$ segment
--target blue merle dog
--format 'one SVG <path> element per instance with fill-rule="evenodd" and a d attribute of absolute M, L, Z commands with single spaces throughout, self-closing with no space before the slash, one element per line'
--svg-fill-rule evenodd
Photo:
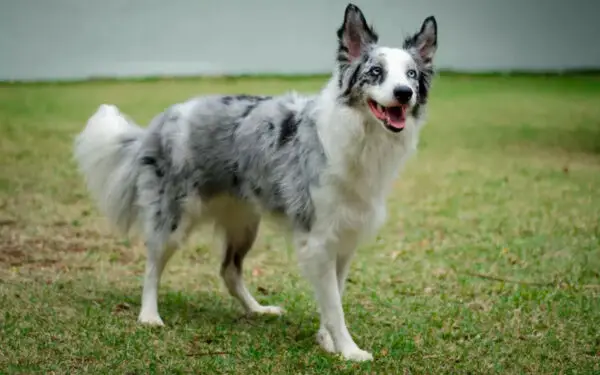
<path fill-rule="evenodd" d="M 433 17 L 426 18 L 418 32 L 405 39 L 401 49 L 378 45 L 378 36 L 357 6 L 349 4 L 345 10 L 343 23 L 337 32 L 339 44 L 333 74 L 321 91 L 312 97 L 290 93 L 280 96 L 220 95 L 197 97 L 170 107 L 155 117 L 146 129 L 139 127 L 113 105 L 101 105 L 75 140 L 74 154 L 89 190 L 104 214 L 126 234 L 133 228 L 143 235 L 147 248 L 147 260 L 139 321 L 146 324 L 164 325 L 158 311 L 157 294 L 161 274 L 171 256 L 193 230 L 204 224 L 212 224 L 223 239 L 223 254 L 220 273 L 228 290 L 249 313 L 282 314 L 281 307 L 261 305 L 250 293 L 242 279 L 243 259 L 253 245 L 263 213 L 283 225 L 296 249 L 301 270 L 313 288 L 320 312 L 320 327 L 316 340 L 325 351 L 341 354 L 346 360 L 365 361 L 373 356 L 356 345 L 346 325 L 341 300 L 351 260 L 358 245 L 372 236 L 385 220 L 385 200 L 401 167 L 417 146 L 419 129 L 423 126 L 433 71 L 433 58 L 437 48 L 437 24 Z"/>

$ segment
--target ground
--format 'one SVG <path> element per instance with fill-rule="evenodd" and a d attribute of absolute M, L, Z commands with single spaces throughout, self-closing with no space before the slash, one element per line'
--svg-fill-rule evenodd
<path fill-rule="evenodd" d="M 58 84 L 2 84 L 0 91 L 0 373 L 242 373 L 247 374 L 350 373 L 407 374 L 478 373 L 587 374 L 600 372 L 600 76 L 529 77 L 440 75 L 435 82 L 431 100 L 430 121 L 423 132 L 419 150 L 397 182 L 389 203 L 388 221 L 375 240 L 361 248 L 353 265 L 344 302 L 349 328 L 360 346 L 373 352 L 374 363 L 352 364 L 321 351 L 314 342 L 319 319 L 308 283 L 300 277 L 293 251 L 279 235 L 266 225 L 246 264 L 245 278 L 261 302 L 285 306 L 287 314 L 281 318 L 247 317 L 224 289 L 218 275 L 219 258 L 209 232 L 202 232 L 174 257 L 166 271 L 160 295 L 160 308 L 166 327 L 152 328 L 137 325 L 145 252 L 139 240 L 119 237 L 93 207 L 71 158 L 72 139 L 100 103 L 114 103 L 142 125 L 167 105 L 201 93 L 279 93 L 292 88 L 302 92 L 316 92 L 325 79 L 202 79 Z"/>

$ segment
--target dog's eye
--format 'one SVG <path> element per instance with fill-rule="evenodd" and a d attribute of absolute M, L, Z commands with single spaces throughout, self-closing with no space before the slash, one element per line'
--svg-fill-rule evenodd
<path fill-rule="evenodd" d="M 407 71 L 407 76 L 410 78 L 416 78 L 417 76 L 417 72 L 414 70 L 412 69 Z"/>
<path fill-rule="evenodd" d="M 369 70 L 369 74 L 373 75 L 374 76 L 378 76 L 382 74 L 382 69 L 376 65 Z"/>

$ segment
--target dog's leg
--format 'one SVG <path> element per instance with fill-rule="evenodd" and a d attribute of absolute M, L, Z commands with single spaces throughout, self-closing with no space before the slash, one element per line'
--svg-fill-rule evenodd
<path fill-rule="evenodd" d="M 352 338 L 346 326 L 339 289 L 336 265 L 337 261 L 336 246 L 314 238 L 309 238 L 305 241 L 297 239 L 298 255 L 301 268 L 305 276 L 312 284 L 320 311 L 321 323 L 330 334 L 335 348 L 346 360 L 362 361 L 373 360 L 371 354 L 359 348 Z M 332 348 L 324 347 L 326 351 Z"/>
<path fill-rule="evenodd" d="M 343 240 L 337 250 L 336 267 L 336 271 L 338 287 L 340 298 L 342 298 L 344 293 L 346 281 L 350 267 L 351 261 L 354 255 L 356 247 L 355 237 L 349 233 L 348 235 L 343 237 Z M 330 333 L 325 326 L 322 321 L 317 336 L 317 341 L 323 349 L 329 352 L 335 352 L 335 346 Z"/>
<path fill-rule="evenodd" d="M 345 289 L 346 282 L 347 278 L 350 268 L 351 261 L 353 257 L 353 252 L 352 254 L 346 253 L 338 255 L 336 268 L 337 274 L 337 278 L 340 295 L 343 296 Z"/>
<path fill-rule="evenodd" d="M 164 324 L 158 312 L 158 291 L 161 275 L 168 261 L 176 249 L 174 246 L 168 246 L 156 236 L 152 236 L 146 241 L 147 251 L 147 256 L 145 273 L 142 296 L 142 304 L 139 316 L 138 321 L 143 324 L 164 326 Z"/>
<path fill-rule="evenodd" d="M 277 306 L 264 306 L 258 303 L 247 288 L 242 277 L 242 269 L 244 257 L 252 247 L 257 234 L 259 223 L 259 218 L 254 217 L 244 222 L 221 224 L 225 230 L 225 244 L 223 260 L 220 273 L 229 292 L 232 296 L 239 300 L 247 313 L 282 315 L 283 309 Z"/>
<path fill-rule="evenodd" d="M 158 290 L 162 273 L 167 263 L 174 253 L 176 249 L 182 245 L 187 238 L 192 228 L 192 223 L 189 217 L 185 215 L 178 220 L 176 226 L 172 221 L 164 222 L 160 225 L 155 221 L 157 218 L 156 214 L 149 214 L 150 219 L 146 221 L 145 235 L 146 239 L 147 255 L 146 265 L 142 296 L 142 304 L 139 316 L 138 321 L 143 324 L 164 326 L 164 324 L 158 312 Z M 175 231 L 168 231 L 164 228 L 176 228 Z"/>
<path fill-rule="evenodd" d="M 352 233 L 344 234 L 343 240 L 339 244 L 337 255 L 336 270 L 338 285 L 340 296 L 343 296 L 346 282 L 350 268 L 351 262 L 354 256 L 356 250 L 357 244 L 357 235 Z"/>

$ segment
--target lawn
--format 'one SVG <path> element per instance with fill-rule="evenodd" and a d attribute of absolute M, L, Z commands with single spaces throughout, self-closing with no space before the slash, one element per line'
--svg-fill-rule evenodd
<path fill-rule="evenodd" d="M 434 84 L 429 122 L 423 132 L 419 150 L 397 182 L 389 203 L 388 221 L 375 240 L 361 248 L 353 264 L 344 304 L 350 329 L 360 347 L 374 352 L 374 363 L 352 364 L 320 351 L 314 340 L 319 318 L 309 285 L 300 275 L 293 251 L 278 234 L 266 225 L 246 263 L 245 278 L 261 302 L 285 306 L 287 313 L 282 317 L 247 317 L 225 290 L 218 276 L 219 257 L 209 232 L 201 232 L 172 259 L 164 275 L 160 297 L 161 314 L 167 326 L 159 329 L 137 325 L 145 253 L 139 239 L 126 240 L 114 233 L 92 204 L 71 158 L 72 139 L 100 103 L 113 103 L 142 124 L 170 104 L 200 93 L 280 93 L 289 89 L 314 93 L 324 79 L 200 79 L 58 84 L 0 84 L 0 373 L 104 373 L 125 374 L 174 373 L 307 374 L 312 373 L 451 374 L 585 374 L 600 373 L 600 76 L 481 76 L 441 75 Z"/>

